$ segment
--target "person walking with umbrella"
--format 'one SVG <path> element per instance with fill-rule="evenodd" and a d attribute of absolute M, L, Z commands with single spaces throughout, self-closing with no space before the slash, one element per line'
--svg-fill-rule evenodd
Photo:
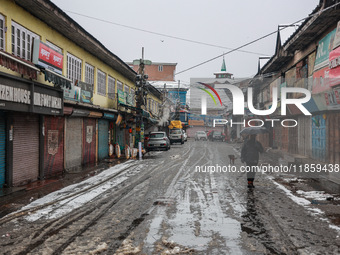
<path fill-rule="evenodd" d="M 259 158 L 259 154 L 264 152 L 262 151 L 264 151 L 262 144 L 256 140 L 256 135 L 257 133 L 261 133 L 268 132 L 262 129 L 256 129 L 246 128 L 239 133 L 248 134 L 249 136 L 247 140 L 244 143 L 241 150 L 241 162 L 244 163 L 245 161 L 247 168 L 247 174 L 248 188 L 254 188 L 254 182 L 256 170 L 254 166 L 258 165 Z"/>

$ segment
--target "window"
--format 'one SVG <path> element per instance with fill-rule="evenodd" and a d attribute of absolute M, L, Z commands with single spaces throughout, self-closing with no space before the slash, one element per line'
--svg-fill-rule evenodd
<path fill-rule="evenodd" d="M 12 22 L 12 54 L 29 61 L 31 61 L 31 50 L 34 37 L 39 39 L 38 35 L 30 31 L 13 21 Z"/>
<path fill-rule="evenodd" d="M 92 84 L 93 86 L 94 82 L 94 67 L 87 63 L 85 65 L 85 83 Z"/>
<path fill-rule="evenodd" d="M 63 52 L 61 48 L 52 43 L 48 41 L 46 41 L 46 44 L 52 49 L 61 54 L 63 54 Z"/>
<path fill-rule="evenodd" d="M 67 53 L 67 78 L 71 80 L 72 80 L 73 84 L 77 80 L 81 81 L 81 77 L 82 61 L 76 57 L 69 53 Z"/>
<path fill-rule="evenodd" d="M 135 90 L 132 88 L 130 88 L 130 93 L 132 96 L 132 101 L 134 107 L 135 105 Z"/>
<path fill-rule="evenodd" d="M 128 95 L 129 93 L 129 85 L 128 87 L 125 83 L 124 88 L 124 93 L 125 91 Z"/>
<path fill-rule="evenodd" d="M 115 79 L 109 76 L 108 77 L 108 97 L 112 99 L 115 99 Z"/>
<path fill-rule="evenodd" d="M 4 17 L 0 14 L 0 50 L 5 50 L 5 32 L 4 34 L 5 26 L 5 21 Z"/>
<path fill-rule="evenodd" d="M 117 81 L 117 89 L 121 91 L 123 91 L 123 84 L 119 81 Z"/>
<path fill-rule="evenodd" d="M 97 90 L 98 94 L 106 96 L 106 74 L 98 69 L 97 76 Z"/>
<path fill-rule="evenodd" d="M 158 71 L 161 72 L 163 71 L 163 66 L 161 65 L 158 66 Z"/>

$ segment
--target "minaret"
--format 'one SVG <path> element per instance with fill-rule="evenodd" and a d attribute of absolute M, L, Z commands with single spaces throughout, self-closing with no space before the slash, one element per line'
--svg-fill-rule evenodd
<path fill-rule="evenodd" d="M 221 72 L 226 72 L 226 68 L 224 56 L 223 55 L 223 60 L 221 70 Z"/>
<path fill-rule="evenodd" d="M 219 72 L 214 73 L 215 77 L 215 78 L 219 79 L 220 78 L 225 78 L 232 79 L 232 74 L 227 72 L 226 70 L 226 66 L 224 57 L 223 55 L 223 60 L 221 68 L 221 71 Z"/>

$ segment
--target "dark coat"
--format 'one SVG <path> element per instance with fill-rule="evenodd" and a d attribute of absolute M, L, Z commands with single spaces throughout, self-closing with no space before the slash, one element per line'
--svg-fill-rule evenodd
<path fill-rule="evenodd" d="M 259 160 L 259 153 L 262 153 L 264 150 L 260 142 L 251 139 L 246 141 L 245 142 L 242 147 L 241 152 L 241 161 L 243 162 L 257 164 Z"/>

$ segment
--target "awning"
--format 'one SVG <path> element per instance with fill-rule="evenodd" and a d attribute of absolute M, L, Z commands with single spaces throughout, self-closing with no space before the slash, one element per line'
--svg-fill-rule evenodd
<path fill-rule="evenodd" d="M 117 115 L 110 113 L 104 113 L 102 118 L 111 120 L 115 120 L 117 116 Z"/>
<path fill-rule="evenodd" d="M 73 111 L 73 107 L 69 107 L 65 106 L 64 105 L 63 110 L 64 115 L 71 115 Z"/>
<path fill-rule="evenodd" d="M 304 107 L 311 113 L 315 112 L 319 112 L 320 111 L 313 98 L 311 98 L 308 102 L 303 104 Z M 304 115 L 300 109 L 294 104 L 288 104 L 287 107 L 289 111 L 290 115 Z"/>
<path fill-rule="evenodd" d="M 42 70 L 42 71 L 45 75 L 45 81 L 48 81 L 53 83 L 54 85 L 69 88 L 67 89 L 71 89 L 71 80 L 70 80 L 63 76 L 59 74 L 49 70 L 43 69 Z"/>
<path fill-rule="evenodd" d="M 119 106 L 120 106 L 136 111 L 138 111 L 138 108 L 133 106 L 120 103 L 119 102 Z"/>
<path fill-rule="evenodd" d="M 37 79 L 37 71 L 41 71 L 29 62 L 23 59 L 21 59 L 13 55 L 11 55 L 5 52 L 0 50 L 0 65 L 5 67 L 22 75 L 25 75 L 32 79 Z"/>
<path fill-rule="evenodd" d="M 89 116 L 90 112 L 90 111 L 83 109 L 75 109 L 74 107 L 72 115 L 70 116 L 75 117 L 85 117 Z"/>
<path fill-rule="evenodd" d="M 100 112 L 90 111 L 89 115 L 87 116 L 89 117 L 96 118 L 100 118 L 104 115 Z"/>

